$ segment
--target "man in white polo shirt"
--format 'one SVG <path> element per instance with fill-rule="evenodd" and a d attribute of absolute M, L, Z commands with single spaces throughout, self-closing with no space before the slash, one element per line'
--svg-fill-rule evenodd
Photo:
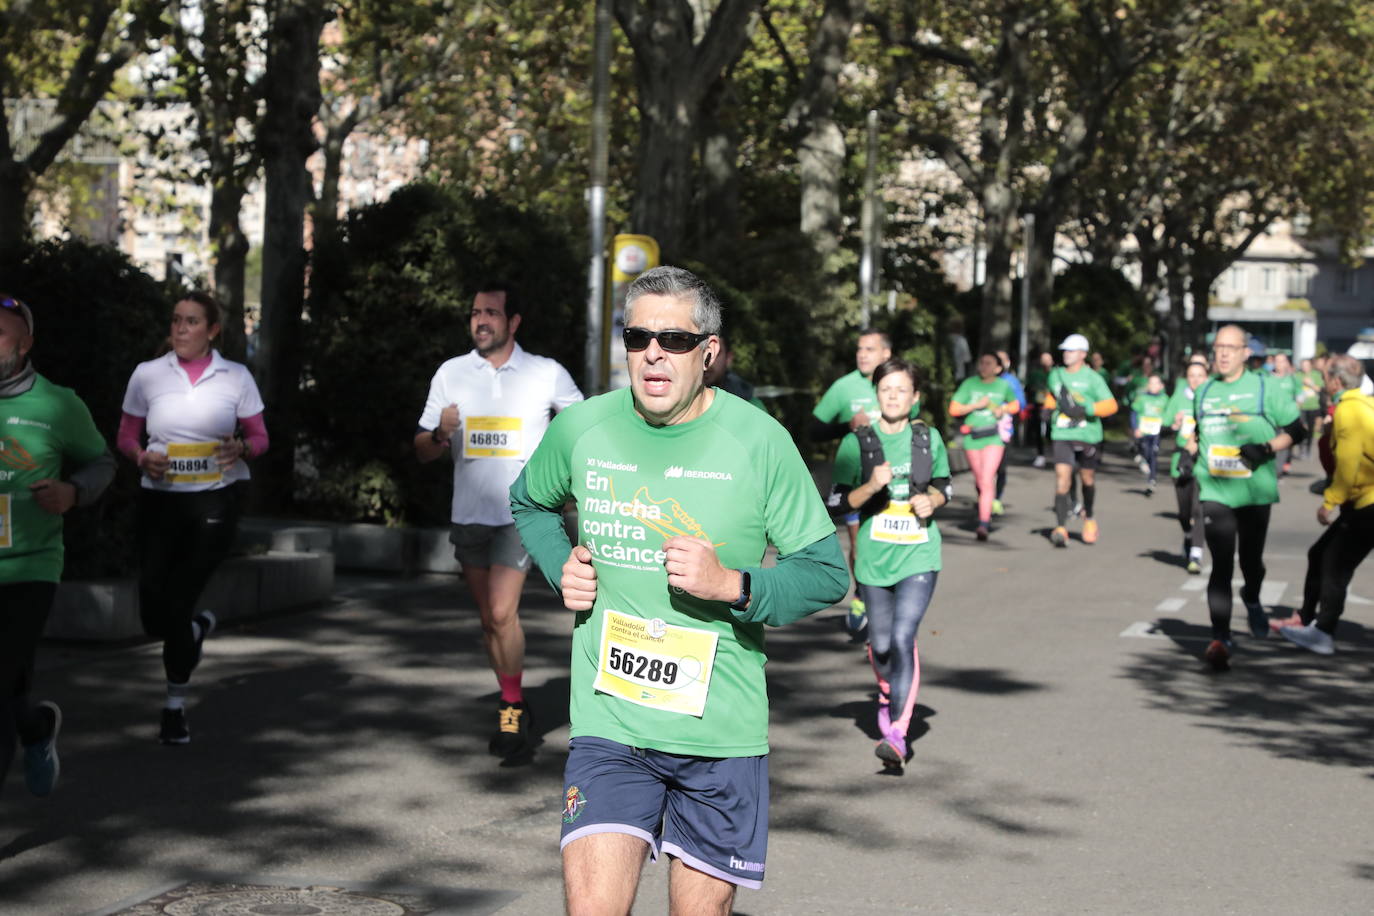
<path fill-rule="evenodd" d="M 522 319 L 521 302 L 509 284 L 488 283 L 475 296 L 470 323 L 475 350 L 442 363 L 434 376 L 413 444 L 419 460 L 426 463 L 450 452 L 454 462 L 451 541 L 481 616 L 484 644 L 501 691 L 497 732 L 490 742 L 491 753 L 509 759 L 529 750 L 529 715 L 523 700 L 521 682 L 524 654 L 524 635 L 518 619 L 519 597 L 531 562 L 514 527 L 509 501 L 509 489 L 542 437 L 553 415 L 584 397 L 566 370 L 554 360 L 526 353 L 514 340 Z"/>

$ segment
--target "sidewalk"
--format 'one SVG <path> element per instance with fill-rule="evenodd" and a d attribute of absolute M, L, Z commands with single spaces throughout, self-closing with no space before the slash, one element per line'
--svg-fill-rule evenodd
<path fill-rule="evenodd" d="M 873 748 L 871 677 L 861 648 L 843 638 L 838 608 L 770 634 L 772 828 L 765 890 L 739 894 L 739 913 L 1350 913 L 1367 911 L 1374 896 L 1374 683 L 1374 563 L 1357 574 L 1336 657 L 1317 658 L 1278 641 L 1237 637 L 1236 669 L 1222 678 L 1204 673 L 1200 660 L 1207 624 L 1200 591 L 1174 560 L 1179 538 L 1168 486 L 1146 501 L 1139 472 L 1115 455 L 1099 477 L 1100 544 L 1048 547 L 1052 471 L 1013 467 L 1005 517 L 986 546 L 973 541 L 966 474 L 953 512 L 943 520 L 946 565 L 921 635 L 922 681 L 912 764 L 903 778 L 881 776 Z M 0 908 L 6 915 L 250 911 L 138 904 L 162 893 L 216 895 L 217 906 L 245 900 L 347 913 L 559 913 L 562 904 L 557 839 L 566 737 L 568 616 L 546 585 L 531 578 L 525 601 L 531 703 L 541 744 L 530 766 L 505 767 L 485 752 L 497 696 L 471 603 L 453 576 L 395 579 L 339 576 L 335 601 L 311 611 L 231 627 L 211 639 L 189 703 L 192 745 L 167 749 L 155 741 L 162 689 L 158 649 L 146 643 L 114 649 L 45 643 L 40 651 L 39 694 L 63 705 L 62 784 L 49 800 L 30 799 L 16 770 L 0 795 Z M 1285 482 L 1268 549 L 1270 604 L 1292 607 L 1316 530 L 1307 465 Z M 647 867 L 636 913 L 664 913 L 666 867 Z M 317 886 L 314 899 L 254 888 Z"/>

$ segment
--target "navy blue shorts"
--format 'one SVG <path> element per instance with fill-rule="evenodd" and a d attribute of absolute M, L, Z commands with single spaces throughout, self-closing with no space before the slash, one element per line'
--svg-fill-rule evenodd
<path fill-rule="evenodd" d="M 572 738 L 565 774 L 561 848 L 579 838 L 604 832 L 635 836 L 648 843 L 656 860 L 661 850 L 697 870 L 732 884 L 754 889 L 762 887 L 767 845 L 768 783 L 767 756 L 712 758 L 676 755 L 648 749 L 633 748 L 597 737 Z"/>

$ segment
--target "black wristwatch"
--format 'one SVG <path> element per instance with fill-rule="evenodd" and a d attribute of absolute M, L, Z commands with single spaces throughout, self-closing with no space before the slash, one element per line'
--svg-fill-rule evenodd
<path fill-rule="evenodd" d="M 745 611 L 751 597 L 751 580 L 749 572 L 741 570 L 741 592 L 738 598 L 728 606 L 733 610 L 738 611 Z"/>

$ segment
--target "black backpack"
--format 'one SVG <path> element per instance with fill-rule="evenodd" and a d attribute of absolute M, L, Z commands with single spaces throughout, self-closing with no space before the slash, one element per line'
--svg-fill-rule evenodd
<path fill-rule="evenodd" d="M 920 420 L 911 420 L 910 424 L 911 434 L 910 492 L 914 494 L 926 492 L 931 482 L 933 471 L 933 457 L 931 451 L 931 434 L 928 426 Z M 854 431 L 860 448 L 861 464 L 860 481 L 867 481 L 876 467 L 885 461 L 882 446 L 877 434 L 871 426 L 862 426 Z M 858 510 L 862 520 L 880 512 L 887 506 L 891 498 L 889 490 L 885 486 Z M 832 488 L 832 497 L 828 502 L 835 513 L 843 516 L 850 511 L 843 494 Z"/>

